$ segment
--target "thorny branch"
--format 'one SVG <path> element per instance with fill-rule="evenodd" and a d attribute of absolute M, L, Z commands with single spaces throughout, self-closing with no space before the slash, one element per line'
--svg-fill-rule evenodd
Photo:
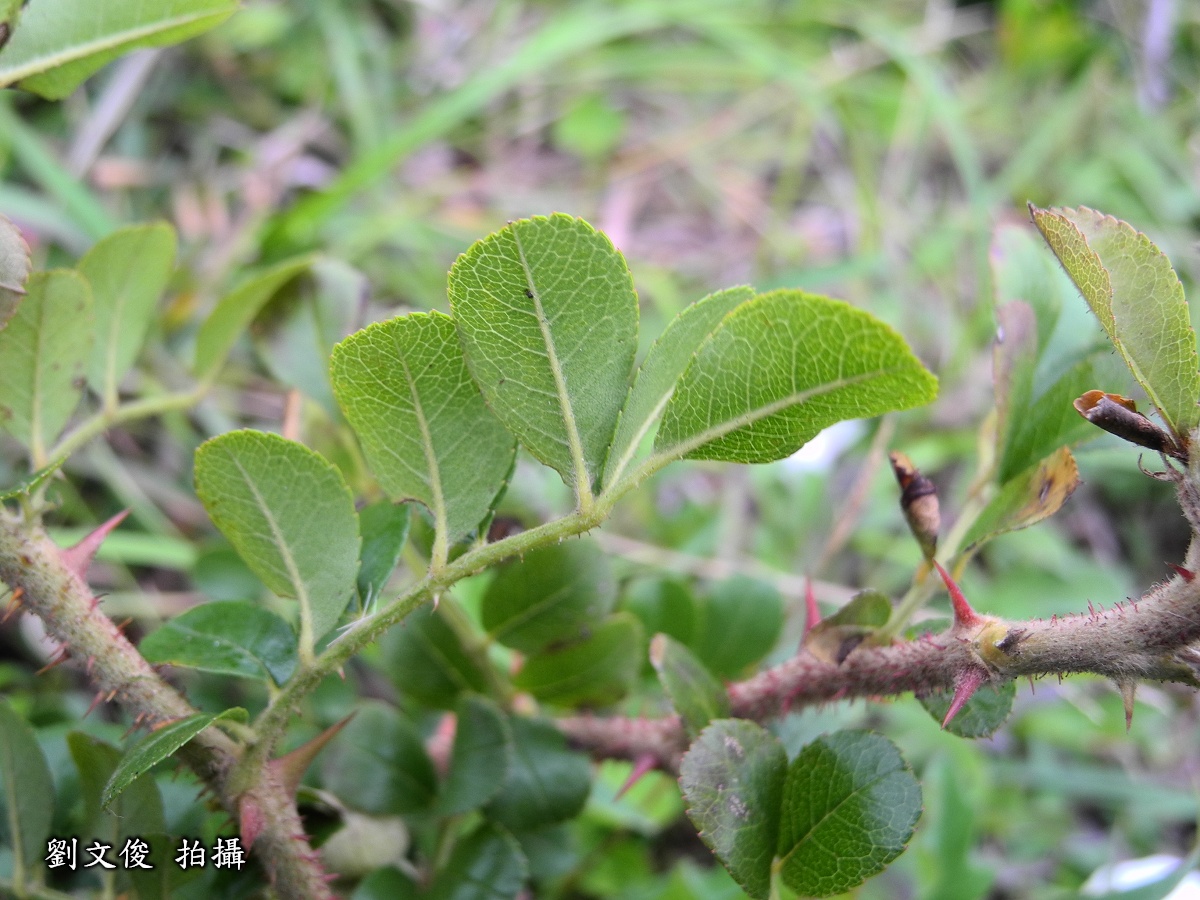
<path fill-rule="evenodd" d="M 197 712 L 179 693 L 160 677 L 100 607 L 100 601 L 89 589 L 83 576 L 99 543 L 120 518 L 113 519 L 71 550 L 61 551 L 42 530 L 0 507 L 0 579 L 12 592 L 10 603 L 23 606 L 42 620 L 49 635 L 61 645 L 59 662 L 69 656 L 83 666 L 98 692 L 97 701 L 116 702 L 134 717 L 135 724 L 151 729 Z M 256 784 L 235 784 L 230 776 L 241 753 L 238 743 L 218 729 L 210 726 L 177 753 L 201 779 L 231 817 L 242 824 L 243 844 L 252 845 L 280 897 L 331 898 L 322 868 L 307 841 L 292 797 L 269 766 L 263 767 Z"/>
<path fill-rule="evenodd" d="M 944 632 L 875 647 L 864 641 L 840 663 L 822 660 L 805 648 L 782 664 L 728 687 L 732 716 L 765 720 L 803 707 L 850 699 L 894 696 L 911 691 L 919 695 L 948 690 L 956 692 L 949 719 L 979 686 L 1025 677 L 1093 673 L 1111 678 L 1122 692 L 1129 715 L 1135 686 L 1139 680 L 1200 684 L 1200 616 L 1200 468 L 1194 460 L 1186 473 L 1169 466 L 1166 478 L 1175 482 L 1181 507 L 1192 528 L 1193 539 L 1183 564 L 1175 567 L 1177 575 L 1134 600 L 1050 620 L 1012 621 L 976 613 L 964 604 L 956 609 L 954 624 Z M 597 756 L 647 760 L 668 771 L 675 771 L 688 743 L 678 716 L 658 718 L 606 717 L 587 715 L 557 720 L 557 724 L 574 745 Z"/>

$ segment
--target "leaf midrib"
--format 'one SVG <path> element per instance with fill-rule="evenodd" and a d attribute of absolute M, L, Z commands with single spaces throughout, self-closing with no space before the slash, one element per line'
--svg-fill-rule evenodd
<path fill-rule="evenodd" d="M 46 73 L 50 70 L 124 45 L 138 40 L 208 19 L 231 15 L 234 9 L 227 9 L 182 15 L 139 28 L 129 29 L 112 34 L 105 38 L 77 44 L 56 53 L 35 55 L 22 67 L 5 70 L 0 67 L 0 77 L 7 86 L 26 78 Z"/>
<path fill-rule="evenodd" d="M 513 228 L 511 232 L 534 307 L 536 317 L 543 339 L 556 390 L 574 471 L 576 498 L 581 505 L 591 498 L 589 478 L 583 451 L 582 440 L 574 414 L 556 347 L 541 301 L 541 294 L 536 285 L 517 229 Z"/>
<path fill-rule="evenodd" d="M 781 861 L 785 863 L 805 842 L 809 840 L 816 831 L 831 818 L 847 803 L 870 788 L 899 771 L 895 768 L 879 775 L 868 782 L 852 790 L 817 819 L 805 834 L 796 839 L 793 843 L 792 848 L 780 857 Z"/>

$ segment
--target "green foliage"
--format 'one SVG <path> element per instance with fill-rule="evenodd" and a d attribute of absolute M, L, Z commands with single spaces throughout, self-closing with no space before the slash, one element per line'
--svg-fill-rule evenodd
<path fill-rule="evenodd" d="M 238 339 L 262 309 L 284 286 L 309 269 L 313 261 L 311 257 L 303 256 L 282 262 L 247 277 L 240 286 L 222 298 L 201 326 L 197 335 L 193 371 L 197 378 L 202 380 L 214 378 Z"/>
<path fill-rule="evenodd" d="M 710 459 L 749 463 L 774 461 L 795 452 L 825 427 L 846 419 L 868 417 L 933 401 L 937 382 L 912 354 L 900 336 L 883 323 L 845 303 L 793 290 L 779 290 L 753 298 L 723 319 L 686 368 L 666 408 L 655 443 L 656 453 L 668 458 Z"/>
<path fill-rule="evenodd" d="M 979 738 L 992 736 L 1010 716 L 1016 693 L 1015 683 L 1010 681 L 999 685 L 985 684 L 974 693 L 945 728 L 953 734 L 966 738 Z M 950 708 L 952 696 L 944 692 L 919 698 L 921 703 L 936 722 L 942 722 Z"/>
<path fill-rule="evenodd" d="M 72 271 L 37 272 L 29 278 L 24 298 L 0 334 L 0 357 L 6 361 L 0 368 L 0 425 L 30 449 L 35 463 L 44 464 L 46 452 L 66 424 L 82 395 L 85 369 L 93 341 L 91 289 L 84 279 Z"/>
<path fill-rule="evenodd" d="M 684 757 L 680 769 L 680 785 L 688 807 L 688 815 L 699 830 L 700 835 L 750 897 L 767 898 L 770 889 L 773 857 L 778 840 L 780 819 L 780 800 L 787 773 L 787 758 L 781 743 L 758 724 L 738 719 L 722 719 L 713 722 L 701 732 Z"/>
<path fill-rule="evenodd" d="M 433 707 L 452 708 L 463 692 L 474 691 L 483 692 L 487 690 L 486 662 L 465 646 L 460 636 L 447 622 L 444 612 L 427 607 L 408 617 L 401 628 L 396 630 L 385 643 L 384 654 L 386 669 L 399 690 L 407 697 Z"/>
<path fill-rule="evenodd" d="M 17 306 L 25 292 L 25 284 L 29 279 L 31 268 L 29 248 L 19 230 L 7 219 L 0 215 L 0 329 L 4 326 L 16 310 Z"/>
<path fill-rule="evenodd" d="M 638 323 L 637 300 L 627 265 L 608 239 L 581 220 L 557 216 L 519 221 L 473 246 L 456 261 L 449 278 L 450 302 L 468 366 L 490 407 L 513 434 L 539 460 L 557 470 L 581 497 L 598 482 L 625 396 L 633 365 Z"/>
<path fill-rule="evenodd" d="M 380 501 L 362 508 L 359 512 L 359 520 L 362 539 L 357 585 L 360 599 L 367 607 L 378 597 L 396 568 L 409 533 L 411 521 L 411 509 L 406 505 L 397 505 L 387 501 Z"/>
<path fill-rule="evenodd" d="M 510 833 L 493 823 L 486 823 L 457 844 L 448 862 L 439 872 L 430 886 L 428 896 L 437 900 L 511 900 L 520 894 L 527 872 L 527 864 L 519 845 Z"/>
<path fill-rule="evenodd" d="M 881 735 L 864 732 L 843 731 L 821 738 L 803 749 L 789 766 L 783 792 L 778 843 L 779 871 L 784 882 L 802 895 L 827 896 L 847 890 L 880 871 L 905 849 L 922 810 L 920 787 L 895 746 Z"/>
<path fill-rule="evenodd" d="M 15 851 L 13 861 L 17 871 L 36 864 L 42 857 L 46 838 L 50 833 L 53 813 L 53 784 L 49 768 L 31 727 L 4 699 L 0 698 L 0 780 L 4 790 L 2 798 L 7 844 Z"/>
<path fill-rule="evenodd" d="M 542 827 L 574 818 L 582 809 L 590 788 L 590 769 L 587 759 L 579 753 L 568 750 L 562 734 L 548 721 L 513 716 L 509 722 L 514 744 L 512 765 L 500 790 L 483 809 L 487 817 L 513 830 Z"/>
<path fill-rule="evenodd" d="M 478 528 L 506 481 L 516 444 L 488 409 L 467 370 L 452 319 L 439 313 L 411 314 L 372 326 L 349 337 L 335 348 L 330 373 L 337 399 L 358 436 L 377 479 L 393 501 L 417 499 L 432 512 L 442 549 Z"/>
<path fill-rule="evenodd" d="M 1112 342 L 1151 401 L 1181 442 L 1186 443 L 1186 436 L 1200 421 L 1200 410 L 1195 399 L 1200 395 L 1200 366 L 1197 361 L 1196 341 L 1179 279 L 1165 255 L 1145 236 L 1126 223 L 1082 207 L 1076 210 L 1032 210 L 1034 221 L 1101 323 Z"/>
<path fill-rule="evenodd" d="M 119 382 L 134 363 L 154 318 L 155 305 L 165 288 L 174 266 L 177 236 L 167 223 L 122 228 L 98 242 L 79 261 L 77 270 L 90 284 L 92 288 L 95 340 L 88 372 L 88 382 L 98 394 L 115 404 Z"/>
<path fill-rule="evenodd" d="M 213 601 L 193 608 L 170 620 L 140 643 L 139 650 L 148 661 L 186 667 L 214 673 L 259 679 L 269 676 L 276 684 L 283 684 L 294 672 L 298 663 L 296 635 L 290 626 L 272 612 L 244 601 Z"/>
<path fill-rule="evenodd" d="M 514 680 L 514 686 L 529 693 L 541 701 L 562 706 L 599 706 L 610 705 L 625 695 L 633 685 L 641 669 L 645 651 L 645 637 L 640 621 L 630 613 L 616 613 L 599 623 L 590 626 L 586 635 L 577 641 L 544 649 L 528 658 Z"/>
<path fill-rule="evenodd" d="M 358 522 L 351 494 L 339 472 L 304 446 L 263 432 L 239 431 L 216 437 L 197 450 L 195 470 L 196 490 L 211 517 L 254 572 L 274 593 L 299 600 L 301 653 L 311 652 L 313 643 L 337 623 L 354 589 L 360 544 Z"/>
<path fill-rule="evenodd" d="M 528 554 L 523 559 L 501 567 L 485 593 L 482 606 L 482 624 L 492 638 L 507 646 L 528 653 L 535 653 L 555 643 L 576 640 L 584 636 L 590 626 L 610 613 L 615 603 L 615 586 L 607 559 L 592 541 L 585 539 L 542 547 Z"/>
<path fill-rule="evenodd" d="M 638 370 L 624 405 L 608 457 L 604 480 L 605 486 L 615 482 L 625 470 L 645 438 L 658 421 L 680 378 L 700 346 L 717 327 L 724 317 L 755 295 L 752 288 L 741 286 L 714 293 L 685 308 L 668 326 L 652 347 Z"/>
<path fill-rule="evenodd" d="M 100 807 L 106 808 L 141 776 L 157 764 L 169 757 L 220 718 L 244 715 L 244 711 L 230 710 L 220 714 L 199 713 L 175 720 L 146 736 L 134 746 L 122 757 L 104 786 L 100 796 Z"/>
<path fill-rule="evenodd" d="M 376 814 L 405 814 L 429 809 L 437 793 L 437 776 L 416 727 L 405 716 L 382 704 L 372 703 L 359 709 L 351 722 L 337 737 L 323 763 L 326 784 L 344 803 L 361 812 Z"/>
<path fill-rule="evenodd" d="M 650 644 L 650 658 L 665 692 L 682 720 L 689 737 L 695 738 L 713 719 L 726 718 L 729 713 L 729 702 L 723 686 L 683 644 L 668 635 L 659 633 L 655 635 Z"/>
<path fill-rule="evenodd" d="M 84 0 L 63 0 L 57 3 L 33 3 L 23 12 L 9 41 L 0 52 L 0 88 L 15 84 L 48 99 L 60 99 L 72 93 L 80 83 L 108 62 L 132 50 L 178 43 L 220 24 L 238 8 L 235 0 L 162 0 L 151 5 L 134 0 L 112 0 L 100 8 Z"/>
<path fill-rule="evenodd" d="M 480 808 L 494 797 L 508 778 L 514 754 L 513 737 L 508 723 L 499 707 L 491 701 L 479 696 L 464 696 L 456 708 L 456 727 L 448 772 L 437 797 L 436 810 L 440 815 L 454 815 Z"/>

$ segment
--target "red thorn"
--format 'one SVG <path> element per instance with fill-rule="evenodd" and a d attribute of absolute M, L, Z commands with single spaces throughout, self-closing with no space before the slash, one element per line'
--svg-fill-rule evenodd
<path fill-rule="evenodd" d="M 64 648 L 59 650 L 53 658 L 44 666 L 35 672 L 35 675 L 41 675 L 62 664 L 69 658 L 69 652 Z"/>
<path fill-rule="evenodd" d="M 95 655 L 89 655 L 86 662 L 85 667 L 86 674 L 90 677 L 92 673 L 93 668 L 95 661 Z"/>
<path fill-rule="evenodd" d="M 118 632 L 123 635 L 125 629 L 128 625 L 132 623 L 133 619 L 134 618 L 130 617 L 124 620 L 120 623 L 115 626 Z"/>
<path fill-rule="evenodd" d="M 1172 563 L 1168 563 L 1169 568 L 1170 568 L 1187 582 L 1192 582 L 1196 576 L 1194 572 L 1182 566 Z"/>
<path fill-rule="evenodd" d="M 337 674 L 342 681 L 345 681 L 345 675 L 343 667 L 339 666 L 337 670 Z"/>
<path fill-rule="evenodd" d="M 639 781 L 642 777 L 655 768 L 656 762 L 655 756 L 651 754 L 642 754 L 635 759 L 632 771 L 624 783 L 616 793 L 613 800 L 619 799 Z"/>
<path fill-rule="evenodd" d="M 0 621 L 0 625 L 6 623 L 10 617 L 16 613 L 22 606 L 21 599 L 24 592 L 22 587 L 18 586 L 11 591 L 10 597 L 4 614 Z"/>
<path fill-rule="evenodd" d="M 85 718 L 100 705 L 103 700 L 103 696 L 101 693 L 97 693 L 93 699 L 87 710 L 84 714 L 83 718 Z"/>
<path fill-rule="evenodd" d="M 956 678 L 954 696 L 941 726 L 944 730 L 975 692 L 986 680 L 986 674 L 982 669 L 974 668 L 964 669 Z"/>
<path fill-rule="evenodd" d="M 821 618 L 812 584 L 811 578 L 806 576 L 805 583 L 805 597 L 806 617 L 802 635 L 806 637 L 814 626 L 818 624 Z"/>
<path fill-rule="evenodd" d="M 243 794 L 238 804 L 239 824 L 239 831 L 241 839 L 247 850 L 251 849 L 255 841 L 263 830 L 265 823 L 265 817 L 259 805 L 251 798 Z"/>
<path fill-rule="evenodd" d="M 956 626 L 961 628 L 972 627 L 982 624 L 982 619 L 972 608 L 959 587 L 940 563 L 935 558 L 933 562 L 947 589 L 951 598 Z"/>
<path fill-rule="evenodd" d="M 1035 685 L 1033 676 L 1029 674 L 1028 679 L 1031 690 L 1031 693 L 1036 693 Z"/>
<path fill-rule="evenodd" d="M 65 565 L 81 580 L 86 580 L 86 573 L 101 544 L 111 531 L 124 520 L 129 513 L 127 509 L 109 519 L 87 535 L 74 546 L 60 550 L 60 556 Z"/>

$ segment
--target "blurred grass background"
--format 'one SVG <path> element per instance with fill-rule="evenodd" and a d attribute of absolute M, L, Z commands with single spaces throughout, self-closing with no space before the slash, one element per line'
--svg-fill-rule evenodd
<path fill-rule="evenodd" d="M 110 507 L 131 506 L 140 532 L 108 545 L 109 606 L 152 621 L 208 596 L 238 595 L 241 572 L 213 538 L 190 491 L 190 453 L 203 437 L 243 422 L 277 428 L 290 386 L 305 391 L 305 439 L 349 466 L 319 374 L 324 345 L 370 320 L 410 309 L 446 308 L 445 270 L 471 242 L 516 217 L 560 211 L 588 218 L 627 255 L 641 297 L 645 344 L 684 306 L 711 290 L 739 283 L 800 287 L 844 298 L 897 326 L 942 380 L 941 400 L 928 410 L 847 434 L 848 447 L 811 465 L 683 466 L 624 503 L 602 539 L 631 579 L 739 572 L 770 581 L 794 606 L 804 572 L 822 579 L 824 601 L 867 585 L 902 594 L 919 559 L 900 518 L 882 449 L 905 449 L 938 483 L 949 520 L 970 482 L 991 397 L 990 347 L 995 333 L 988 251 L 995 226 L 1025 220 L 1024 204 L 1093 206 L 1142 228 L 1173 260 L 1191 297 L 1200 271 L 1194 234 L 1200 213 L 1200 6 L 1178 1 L 998 0 L 992 3 L 721 0 L 460 0 L 251 0 L 224 26 L 176 50 L 139 52 L 115 63 L 61 105 L 14 93 L 0 98 L 0 207 L 32 236 L 42 265 L 69 262 L 116 223 L 166 217 L 182 233 L 182 267 L 140 386 L 173 383 L 196 320 L 249 266 L 315 248 L 327 257 L 304 331 L 283 310 L 261 326 L 226 384 L 191 417 L 178 416 L 117 431 L 73 460 L 61 521 L 83 524 Z M 876 726 L 893 737 L 924 779 L 927 811 L 911 851 L 857 897 L 1062 897 L 1103 862 L 1157 852 L 1183 854 L 1194 842 L 1200 729 L 1191 692 L 1145 686 L 1129 736 L 1117 692 L 1099 681 L 1075 679 L 1020 690 L 1015 717 L 993 740 L 969 743 L 944 735 L 913 701 L 806 712 L 779 723 L 792 749 L 831 726 Z M 1083 485 L 1056 520 L 997 540 L 968 572 L 964 584 L 978 608 L 1010 617 L 1045 616 L 1118 601 L 1166 575 L 1165 561 L 1180 559 L 1187 531 L 1167 488 L 1138 474 L 1135 453 L 1100 439 L 1079 451 Z M 596 795 L 547 896 L 679 898 L 739 895 L 678 818 L 635 822 Z M 30 655 L 8 636 L 0 681 L 52 721 L 67 682 L 32 677 Z M 554 509 L 564 498 L 553 477 L 524 465 L 507 504 L 529 515 Z"/>

